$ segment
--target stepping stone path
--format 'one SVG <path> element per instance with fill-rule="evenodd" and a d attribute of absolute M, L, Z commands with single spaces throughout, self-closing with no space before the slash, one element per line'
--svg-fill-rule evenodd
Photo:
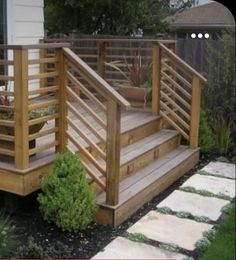
<path fill-rule="evenodd" d="M 122 237 L 118 237 L 112 241 L 107 247 L 105 247 L 104 251 L 99 253 L 93 258 L 91 259 L 148 259 L 161 259 L 172 259 L 181 260 L 185 258 L 185 256 L 181 254 L 171 252 L 138 242 L 134 242 Z"/>
<path fill-rule="evenodd" d="M 205 171 L 216 176 L 220 176 L 229 178 L 234 179 L 235 179 L 236 171 L 235 165 L 234 164 L 219 162 L 211 162 L 203 168 L 202 167 L 202 171 Z"/>
<path fill-rule="evenodd" d="M 200 170 L 205 173 L 204 175 L 196 173 L 185 182 L 180 188 L 186 187 L 195 188 L 190 192 L 176 190 L 170 194 L 167 198 L 157 205 L 157 210 L 166 210 L 165 214 L 152 210 L 127 230 L 128 233 L 135 234 L 141 234 L 148 238 L 146 242 L 134 242 L 126 238 L 118 237 L 105 247 L 105 249 L 98 253 L 93 259 L 171 259 L 186 259 L 196 247 L 196 242 L 203 238 L 204 231 L 210 231 L 214 226 L 214 221 L 218 220 L 222 213 L 222 209 L 230 203 L 230 200 L 217 198 L 215 196 L 219 195 L 224 195 L 233 199 L 235 196 L 235 164 L 216 162 L 212 162 Z M 174 244 L 187 254 L 186 255 L 172 252 L 162 249 L 157 246 L 149 245 L 152 240 L 156 245 L 163 244 Z M 206 217 L 213 222 L 207 223 L 198 222 L 192 219 L 180 218 L 175 213 L 186 213 L 190 214 L 194 217 Z M 209 196 L 196 194 L 204 190 L 212 193 L 214 196 Z"/>
<path fill-rule="evenodd" d="M 228 202 L 230 201 L 212 197 L 205 197 L 197 194 L 176 190 L 171 194 L 167 197 L 167 198 L 157 205 L 157 208 L 168 208 L 175 212 L 187 212 L 194 216 L 202 217 L 206 217 L 213 221 L 216 221 L 220 216 L 222 214 L 221 209 L 230 203 Z"/>
<path fill-rule="evenodd" d="M 234 198 L 235 196 L 235 181 L 230 179 L 216 177 L 214 176 L 209 176 L 205 175 L 195 174 L 195 175 L 188 179 L 181 187 L 191 187 L 196 189 L 197 190 L 204 190 L 212 193 L 216 195 L 220 195 L 220 194 Z"/>
<path fill-rule="evenodd" d="M 187 219 L 179 218 L 175 216 L 162 214 L 154 211 L 150 211 L 147 215 L 142 218 L 130 228 L 127 231 L 130 233 L 140 233 L 152 240 L 158 241 L 164 243 L 168 243 L 175 244 L 178 246 L 187 250 L 195 250 L 195 243 L 202 238 L 203 231 L 209 231 L 213 226 L 208 224 L 203 223 L 199 223 L 192 220 Z"/>

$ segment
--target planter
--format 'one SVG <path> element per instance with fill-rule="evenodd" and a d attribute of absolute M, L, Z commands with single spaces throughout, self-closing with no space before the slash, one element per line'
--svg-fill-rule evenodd
<path fill-rule="evenodd" d="M 0 126 L 0 134 L 12 136 L 14 136 L 14 129 L 13 127 L 5 126 Z M 0 144 L 1 148 L 10 150 L 14 150 L 14 142 L 10 141 L 0 140 Z M 29 134 L 34 134 L 40 131 L 44 125 L 44 123 L 40 123 L 29 127 Z M 30 142 L 29 140 L 29 149 L 31 149 L 35 147 L 35 140 L 31 140 Z"/>
<path fill-rule="evenodd" d="M 142 107 L 146 106 L 148 102 L 152 101 L 151 100 L 151 94 L 152 94 L 151 90 L 148 90 L 144 88 L 138 87 L 128 86 L 124 85 L 120 85 L 117 89 L 118 93 L 123 96 L 126 100 L 130 101 L 131 103 L 134 102 L 138 105 Z"/>

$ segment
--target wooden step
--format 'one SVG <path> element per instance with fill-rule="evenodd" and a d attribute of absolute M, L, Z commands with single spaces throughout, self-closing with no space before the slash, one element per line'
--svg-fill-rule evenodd
<path fill-rule="evenodd" d="M 158 132 L 142 139 L 136 142 L 121 149 L 120 174 L 120 181 L 131 175 L 141 168 L 145 166 L 157 158 L 159 158 L 172 150 L 177 147 L 180 143 L 180 136 L 177 130 L 169 130 L 165 129 Z M 93 164 L 89 164 L 90 168 L 92 169 L 94 173 L 101 178 L 103 178 L 102 174 L 101 174 Z M 97 161 L 105 168 L 105 161 L 101 159 Z M 95 189 L 98 195 L 101 191 L 101 189 Z M 89 184 L 92 180 L 88 177 Z"/>
<path fill-rule="evenodd" d="M 161 130 L 130 145 L 126 147 L 122 148 L 121 152 L 120 173 L 120 180 L 122 180 L 135 172 L 139 169 L 145 166 L 157 158 L 161 157 L 175 148 L 180 144 L 180 136 L 178 132 L 174 130 Z"/>
<path fill-rule="evenodd" d="M 160 128 L 160 118 L 162 117 L 156 116 L 152 116 L 151 113 L 143 112 L 133 112 L 132 110 L 130 117 L 127 116 L 122 118 L 121 123 L 121 147 L 125 147 L 126 146 L 134 143 L 152 134 L 157 132 Z"/>
<path fill-rule="evenodd" d="M 183 146 L 178 147 L 164 156 L 154 161 L 145 167 L 136 172 L 135 174 L 127 178 L 120 183 L 119 192 L 119 204 L 112 206 L 106 204 L 105 199 L 105 193 L 100 194 L 97 198 L 97 203 L 99 206 L 99 210 L 96 216 L 96 221 L 101 224 L 110 225 L 116 227 L 128 218 L 145 203 L 151 200 L 152 198 L 160 193 L 176 181 L 180 177 L 192 168 L 199 161 L 199 149 L 193 149 Z"/>

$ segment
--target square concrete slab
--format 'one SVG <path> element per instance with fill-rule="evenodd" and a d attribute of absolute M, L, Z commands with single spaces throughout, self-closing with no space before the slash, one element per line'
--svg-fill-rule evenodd
<path fill-rule="evenodd" d="M 140 233 L 146 236 L 150 239 L 164 243 L 174 243 L 180 247 L 191 251 L 195 249 L 195 243 L 202 238 L 204 231 L 210 230 L 213 226 L 208 224 L 202 223 L 198 223 L 192 220 L 186 219 L 182 219 L 172 215 L 161 214 L 155 211 L 150 211 L 147 215 L 140 219 L 140 220 L 127 230 L 130 233 Z"/>
<path fill-rule="evenodd" d="M 182 211 L 190 213 L 194 216 L 203 216 L 207 217 L 212 220 L 215 221 L 220 217 L 221 213 L 221 209 L 228 204 L 229 204 L 229 201 L 216 198 L 212 197 L 205 197 L 200 195 L 182 191 L 176 190 L 167 197 L 167 198 L 157 205 L 158 208 L 165 207 L 167 207 L 176 212 Z"/>
<path fill-rule="evenodd" d="M 105 250 L 100 252 L 91 259 L 164 259 L 168 260 L 173 259 L 180 260 L 186 258 L 186 256 L 184 255 L 170 252 L 145 244 L 131 241 L 125 238 L 119 237 L 115 239 L 103 249 Z"/>
<path fill-rule="evenodd" d="M 209 176 L 205 175 L 195 174 L 186 181 L 181 187 L 192 187 L 198 190 L 206 190 L 214 194 L 223 194 L 233 198 L 235 197 L 235 180 L 228 179 L 224 178 L 220 178 L 213 176 Z"/>
<path fill-rule="evenodd" d="M 226 177 L 228 178 L 235 179 L 236 173 L 235 173 L 236 171 L 235 164 L 219 162 L 211 162 L 203 168 L 202 167 L 202 171 L 205 171 L 210 173 L 211 174 L 218 176 Z"/>

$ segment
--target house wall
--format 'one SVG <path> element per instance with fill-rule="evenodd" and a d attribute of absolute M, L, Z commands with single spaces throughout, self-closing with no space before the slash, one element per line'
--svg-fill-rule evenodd
<path fill-rule="evenodd" d="M 21 45 L 26 44 L 38 44 L 40 39 L 44 38 L 44 0 L 7 0 L 7 44 L 17 44 Z M 29 75 L 39 74 L 39 65 L 29 65 Z M 39 58 L 39 50 L 29 50 L 29 59 L 35 59 Z M 30 89 L 39 87 L 39 80 L 29 81 L 29 87 Z M 9 66 L 8 70 L 8 74 L 10 75 L 14 74 L 12 68 Z M 11 60 L 13 57 L 13 53 L 9 51 L 8 56 Z"/>
<path fill-rule="evenodd" d="M 39 39 L 43 38 L 44 34 L 44 0 L 7 0 L 7 44 L 35 44 L 39 42 Z"/>

